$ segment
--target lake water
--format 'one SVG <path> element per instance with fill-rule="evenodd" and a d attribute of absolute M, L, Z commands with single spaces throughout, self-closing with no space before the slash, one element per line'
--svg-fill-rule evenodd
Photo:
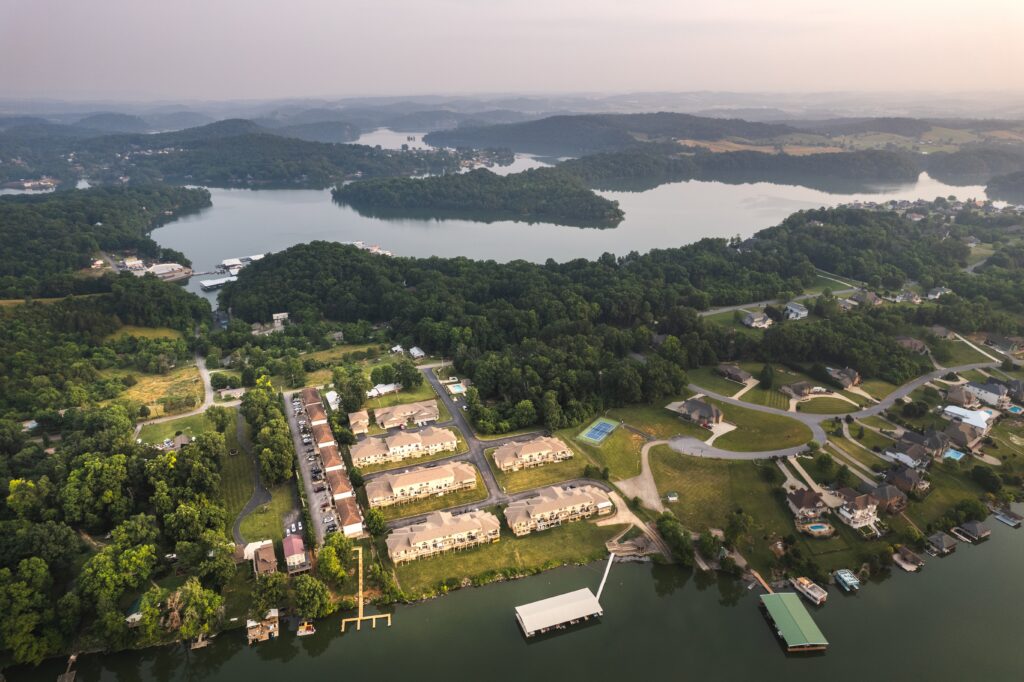
<path fill-rule="evenodd" d="M 392 627 L 339 634 L 337 617 L 318 623 L 318 634 L 300 640 L 289 631 L 279 640 L 248 648 L 240 631 L 221 634 L 207 650 L 186 653 L 180 646 L 81 659 L 78 666 L 80 682 L 286 679 L 483 680 L 563 679 L 567 682 L 621 679 L 714 680 L 859 681 L 865 679 L 1020 681 L 1024 676 L 1024 609 L 1024 533 L 992 521 L 992 538 L 978 547 L 960 544 L 955 554 L 943 559 L 930 559 L 920 574 L 895 573 L 850 597 L 830 587 L 828 604 L 812 613 L 832 647 L 824 655 L 785 655 L 757 606 L 757 590 L 748 591 L 740 583 L 647 564 L 614 564 L 601 601 L 605 611 L 602 621 L 529 642 L 522 637 L 513 616 L 514 606 L 580 587 L 598 588 L 603 564 L 557 570 L 522 580 L 460 591 L 436 600 L 395 609 Z M 37 670 L 8 673 L 10 681 L 52 680 L 62 663 L 52 662 Z"/>

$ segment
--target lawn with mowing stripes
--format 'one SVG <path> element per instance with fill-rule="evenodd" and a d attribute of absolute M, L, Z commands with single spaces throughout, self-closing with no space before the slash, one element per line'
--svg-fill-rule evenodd
<path fill-rule="evenodd" d="M 585 467 L 589 464 L 593 464 L 585 454 L 581 454 L 580 450 L 574 448 L 574 454 L 573 458 L 559 462 L 550 463 L 513 472 L 505 472 L 500 470 L 495 463 L 493 457 L 496 448 L 492 448 L 485 451 L 485 458 L 494 475 L 497 483 L 503 492 L 514 493 L 539 487 L 552 485 L 559 482 L 583 477 Z"/>
<path fill-rule="evenodd" d="M 774 389 L 764 389 L 759 386 L 755 386 L 741 397 L 742 401 L 774 408 L 784 411 L 788 409 L 789 403 L 789 397 Z"/>
<path fill-rule="evenodd" d="M 608 416 L 618 420 L 657 439 L 664 439 L 683 435 L 697 438 L 701 440 L 706 440 L 710 434 L 707 430 L 683 419 L 677 414 L 669 411 L 663 407 L 673 401 L 686 399 L 682 396 L 671 400 L 665 399 L 662 404 L 650 405 L 639 405 L 612 409 L 608 411 Z"/>
<path fill-rule="evenodd" d="M 735 424 L 737 428 L 713 441 L 715 446 L 723 449 L 744 452 L 781 449 L 798 446 L 811 441 L 812 435 L 809 427 L 798 421 L 779 415 L 771 414 L 711 400 L 715 404 L 723 411 L 726 421 Z"/>
<path fill-rule="evenodd" d="M 859 407 L 841 399 L 830 397 L 818 397 L 798 404 L 796 410 L 811 414 L 842 414 L 857 411 Z"/>
<path fill-rule="evenodd" d="M 717 373 L 716 369 L 712 367 L 704 367 L 687 371 L 687 375 L 691 383 L 714 392 L 730 397 L 743 388 L 743 385 L 726 379 Z"/>
<path fill-rule="evenodd" d="M 231 528 L 236 518 L 253 494 L 254 489 L 253 484 L 255 463 L 251 450 L 251 444 L 248 439 L 249 427 L 243 420 L 243 436 L 244 442 L 240 443 L 238 438 L 234 419 L 224 435 L 228 451 L 221 456 L 221 479 L 220 486 L 227 514 L 226 522 L 228 535 L 231 536 Z M 234 414 L 235 409 L 231 408 Z"/>
<path fill-rule="evenodd" d="M 898 386 L 879 379 L 871 379 L 863 382 L 859 387 L 877 400 L 881 400 L 897 389 Z"/>

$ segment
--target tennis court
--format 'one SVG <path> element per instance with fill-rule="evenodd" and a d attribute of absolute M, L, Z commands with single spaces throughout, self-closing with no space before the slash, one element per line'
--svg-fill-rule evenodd
<path fill-rule="evenodd" d="M 616 421 L 602 417 L 596 420 L 592 423 L 577 436 L 577 439 L 586 443 L 594 445 L 599 445 L 620 425 Z"/>

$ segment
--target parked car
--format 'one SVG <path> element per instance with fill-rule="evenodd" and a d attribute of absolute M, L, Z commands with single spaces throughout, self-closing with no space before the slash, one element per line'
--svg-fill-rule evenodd
<path fill-rule="evenodd" d="M 319 493 L 324 491 L 325 489 L 326 491 L 326 486 L 322 484 L 318 485 L 315 485 L 313 489 L 315 493 Z"/>

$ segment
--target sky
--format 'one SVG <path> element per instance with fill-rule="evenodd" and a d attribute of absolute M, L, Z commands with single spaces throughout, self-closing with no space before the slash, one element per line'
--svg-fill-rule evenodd
<path fill-rule="evenodd" d="M 379 95 L 679 91 L 789 92 L 888 91 L 1024 91 L 1024 0 L 714 0 L 149 0 L 0 0 L 0 94 L 15 97 L 225 100 Z"/>

